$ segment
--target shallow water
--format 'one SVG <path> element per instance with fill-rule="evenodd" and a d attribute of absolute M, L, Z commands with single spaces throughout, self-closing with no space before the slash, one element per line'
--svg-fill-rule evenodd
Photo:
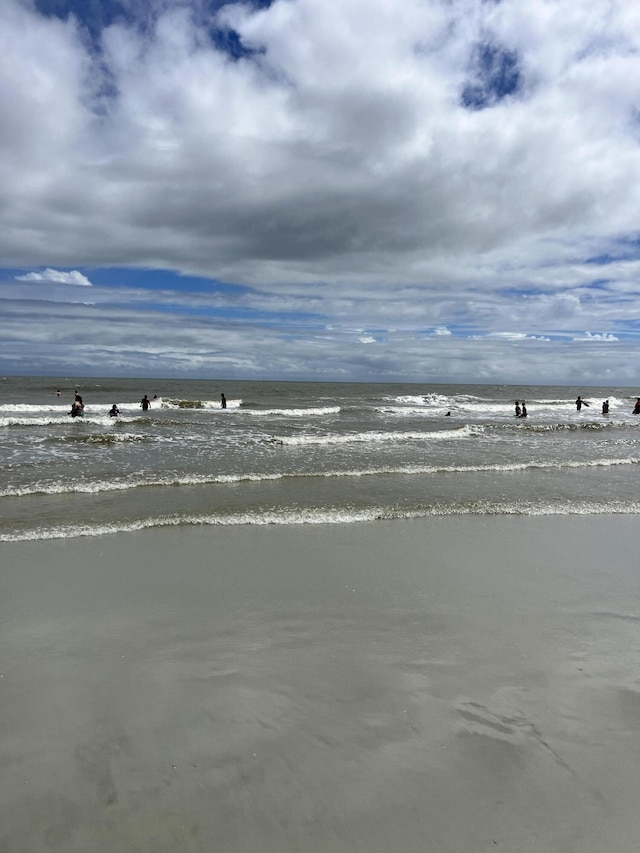
<path fill-rule="evenodd" d="M 638 513 L 637 465 L 640 460 L 640 419 L 631 415 L 637 389 L 548 386 L 378 385 L 373 384 L 216 382 L 212 381 L 16 377 L 0 379 L 0 541 L 69 537 L 168 525 L 207 524 L 276 524 L 338 522 L 462 513 L 566 514 L 573 513 Z M 85 399 L 85 417 L 72 419 L 68 414 L 76 389 Z M 529 414 L 528 419 L 514 418 L 514 400 L 525 398 Z M 592 404 L 578 412 L 574 402 L 579 392 Z M 151 409 L 144 414 L 139 403 L 145 393 L 153 398 Z M 107 411 L 115 401 L 121 417 L 110 418 Z M 610 415 L 601 415 L 601 401 L 609 399 Z M 220 406 L 220 393 L 226 393 L 227 409 Z"/>

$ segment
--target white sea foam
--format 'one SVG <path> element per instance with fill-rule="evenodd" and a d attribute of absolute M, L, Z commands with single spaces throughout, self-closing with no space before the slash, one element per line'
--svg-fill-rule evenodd
<path fill-rule="evenodd" d="M 8 416 L 6 417 L 0 417 L 0 427 L 21 426 L 40 426 L 57 425 L 63 422 L 62 417 L 57 418 L 47 417 L 24 417 Z"/>
<path fill-rule="evenodd" d="M 179 515 L 150 517 L 136 521 L 90 525 L 60 525 L 48 528 L 43 527 L 7 534 L 0 534 L 0 542 L 11 542 L 66 539 L 130 533 L 153 528 L 187 526 L 243 526 L 347 524 L 373 522 L 383 520 L 408 520 L 440 516 L 471 515 L 565 516 L 572 515 L 628 515 L 640 513 L 640 502 L 627 503 L 619 502 L 537 502 L 532 501 L 504 502 L 477 501 L 466 504 L 433 505 L 425 508 L 406 511 L 390 509 L 386 507 L 372 507 L 360 510 L 350 510 L 330 508 L 287 509 L 280 511 L 246 512 L 227 514 Z"/>
<path fill-rule="evenodd" d="M 222 411 L 223 408 L 220 400 L 210 400 L 208 399 L 196 400 L 169 398 L 157 400 L 152 402 L 159 403 L 160 408 L 173 409 L 198 410 L 213 410 Z M 239 409 L 242 405 L 242 398 L 238 399 L 228 399 L 226 402 L 226 409 Z"/>
<path fill-rule="evenodd" d="M 70 410 L 70 403 L 63 403 L 55 404 L 53 403 L 44 405 L 42 404 L 30 404 L 8 403 L 0 404 L 0 414 L 5 413 L 18 413 L 33 414 L 49 412 L 57 412 L 62 415 Z"/>
<path fill-rule="evenodd" d="M 388 398 L 391 402 L 399 404 L 403 406 L 415 406 L 423 408 L 434 406 L 440 407 L 444 406 L 448 407 L 455 398 L 450 396 L 434 392 L 416 395 L 400 395 Z"/>
<path fill-rule="evenodd" d="M 287 436 L 272 436 L 270 441 L 287 446 L 326 445 L 347 445 L 351 443 L 378 443 L 416 441 L 440 441 L 450 439 L 460 439 L 470 436 L 472 427 L 463 426 L 458 428 L 446 430 L 422 431 L 408 431 L 404 432 L 394 431 L 370 431 L 346 434 L 311 435 L 310 434 Z"/>
<path fill-rule="evenodd" d="M 156 435 L 151 436 L 141 433 L 131 433 L 109 432 L 107 433 L 90 433 L 86 435 L 74 436 L 65 436 L 62 441 L 77 441 L 89 444 L 112 444 L 136 442 L 151 442 L 158 444 L 172 443 L 173 439 L 169 437 Z"/>
<path fill-rule="evenodd" d="M 335 414 L 339 414 L 341 410 L 341 406 L 321 406 L 323 407 L 301 408 L 245 409 L 241 410 L 241 414 L 256 417 L 264 416 L 269 417 L 311 417 Z"/>
<path fill-rule="evenodd" d="M 425 406 L 396 406 L 390 405 L 376 407 L 375 411 L 380 414 L 401 417 L 417 416 L 422 417 L 436 417 L 440 418 L 443 414 L 442 407 L 439 407 L 436 411 Z"/>
<path fill-rule="evenodd" d="M 101 481 L 55 483 L 37 482 L 29 485 L 11 486 L 0 489 L 0 497 L 24 497 L 32 495 L 82 494 L 96 494 L 104 492 L 125 491 L 138 488 L 217 485 L 233 485 L 245 482 L 265 482 L 281 480 L 355 478 L 393 475 L 398 476 L 480 473 L 508 473 L 532 470 L 582 469 L 614 467 L 640 464 L 640 457 L 631 456 L 609 459 L 568 460 L 563 463 L 537 461 L 466 465 L 411 465 L 383 466 L 358 469 L 298 472 L 292 473 L 269 473 L 251 472 L 232 474 L 204 475 L 191 474 L 146 478 L 126 477 Z"/>

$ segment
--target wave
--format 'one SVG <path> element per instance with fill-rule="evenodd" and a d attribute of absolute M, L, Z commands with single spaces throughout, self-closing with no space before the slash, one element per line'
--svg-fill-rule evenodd
<path fill-rule="evenodd" d="M 92 433 L 88 434 L 66 435 L 65 436 L 45 439 L 50 443 L 90 444 L 103 445 L 108 445 L 122 443 L 140 442 L 163 443 L 170 443 L 172 439 L 155 435 L 151 435 L 140 433 L 109 433 L 101 434 Z"/>
<path fill-rule="evenodd" d="M 161 408 L 198 409 L 211 409 L 221 411 L 222 408 L 220 400 L 197 400 L 170 398 L 162 398 L 154 402 L 159 403 Z M 230 399 L 226 401 L 226 409 L 239 409 L 243 404 L 242 398 L 233 400 Z"/>
<path fill-rule="evenodd" d="M 67 419 L 48 417 L 17 417 L 0 417 L 0 427 L 31 426 L 40 426 L 57 425 L 68 422 Z M 84 420 L 82 419 L 74 419 L 77 420 Z"/>
<path fill-rule="evenodd" d="M 0 489 L 0 497 L 25 497 L 33 495 L 90 494 L 119 491 L 126 491 L 139 488 L 213 485 L 218 484 L 234 484 L 242 482 L 255 482 L 281 479 L 287 476 L 296 476 L 281 474 L 255 474 L 249 473 L 238 475 L 198 475 L 168 476 L 136 480 L 127 477 L 112 481 L 70 482 L 49 484 L 39 483 L 29 486 L 17 486 Z"/>
<path fill-rule="evenodd" d="M 610 459 L 604 458 L 581 461 L 547 462 L 536 461 L 496 464 L 458 465 L 414 465 L 374 467 L 358 470 L 332 470 L 321 472 L 288 472 L 202 475 L 191 474 L 179 476 L 170 475 L 147 479 L 122 478 L 118 480 L 83 482 L 72 482 L 49 484 L 43 483 L 21 486 L 11 486 L 0 490 L 0 498 L 66 494 L 97 494 L 105 492 L 124 491 L 140 488 L 221 485 L 231 485 L 247 482 L 265 482 L 283 480 L 354 478 L 396 475 L 403 476 L 478 473 L 509 473 L 538 470 L 584 469 L 613 467 L 640 464 L 640 457 L 623 457 Z"/>
<path fill-rule="evenodd" d="M 262 416 L 287 416 L 294 417 L 317 416 L 337 414 L 341 412 L 341 406 L 322 406 L 322 407 L 278 409 L 243 409 L 241 413 L 245 415 Z"/>
<path fill-rule="evenodd" d="M 406 406 L 416 406 L 424 408 L 428 405 L 447 406 L 451 405 L 451 400 L 457 398 L 435 393 L 427 393 L 418 395 L 401 395 L 389 398 L 392 402 Z"/>
<path fill-rule="evenodd" d="M 139 415 L 139 406 L 132 406 L 128 412 L 127 407 L 120 405 L 120 417 L 115 420 L 108 415 L 108 411 L 94 413 L 86 409 L 82 417 L 70 418 L 68 407 L 54 414 L 45 414 L 38 416 L 31 414 L 14 414 L 0 417 L 0 427 L 38 427 L 88 423 L 104 425 L 118 423 L 148 422 L 148 415 Z M 307 408 L 275 409 L 241 409 L 237 406 L 232 414 L 258 418 L 263 417 L 292 417 L 296 418 L 315 417 L 340 414 L 341 406 L 328 406 Z M 161 407 L 166 411 L 182 409 L 223 412 L 219 404 L 211 405 L 198 405 L 188 400 L 179 405 L 165 405 Z M 185 421 L 163 419 L 153 421 L 161 426 L 174 425 L 183 426 Z M 229 404 L 225 414 L 232 408 Z"/>
<path fill-rule="evenodd" d="M 86 414 L 81 417 L 71 418 L 66 411 L 63 416 L 51 417 L 0 417 L 0 427 L 24 427 L 59 426 L 72 424 L 76 427 L 81 424 L 105 425 L 114 423 L 114 419 L 109 417 L 105 412 L 105 416 Z M 140 417 L 127 418 L 119 417 L 115 422 L 120 423 L 125 422 L 129 423 L 146 420 Z"/>
<path fill-rule="evenodd" d="M 503 423 L 485 424 L 481 427 L 483 431 L 487 433 L 494 432 L 511 432 L 515 431 L 536 433 L 559 432 L 567 431 L 572 432 L 582 430 L 598 430 L 615 428 L 616 425 L 610 422 L 603 422 L 601 423 L 592 421 L 577 423 L 537 423 L 523 419 L 515 420 Z"/>
<path fill-rule="evenodd" d="M 54 414 L 60 416 L 69 414 L 71 404 L 68 401 L 61 405 L 49 404 L 45 405 L 39 404 L 0 404 L 0 415 L 5 414 L 9 416 L 14 416 L 22 414 L 31 415 L 36 415 L 40 414 L 44 416 Z M 85 405 L 85 417 L 89 415 L 96 417 L 107 415 L 112 403 L 92 403 Z M 122 411 L 140 411 L 140 403 L 125 403 L 117 402 L 118 408 Z M 160 408 L 160 400 L 153 400 L 151 410 Z"/>
<path fill-rule="evenodd" d="M 339 414 L 342 408 L 336 405 L 326 406 L 316 406 L 295 408 L 252 408 L 241 399 L 227 400 L 226 411 L 234 410 L 234 414 L 239 414 L 251 416 L 270 416 L 309 417 L 331 414 Z M 222 411 L 220 401 L 204 400 L 191 400 L 163 399 L 161 408 L 170 408 L 209 410 Z"/>
<path fill-rule="evenodd" d="M 605 419 L 596 421 L 592 420 L 577 422 L 555 422 L 539 423 L 522 419 L 516 420 L 514 417 L 513 421 L 500 423 L 476 425 L 476 428 L 486 432 L 497 431 L 517 431 L 537 433 L 554 432 L 576 432 L 582 430 L 597 431 L 623 429 L 627 430 L 631 426 L 640 426 L 640 421 L 636 419 L 614 421 Z"/>
<path fill-rule="evenodd" d="M 441 406 L 435 411 L 424 406 L 403 406 L 386 405 L 376 407 L 374 411 L 379 414 L 403 417 L 412 416 L 437 417 L 442 417 L 444 406 Z M 448 411 L 450 406 L 446 406 Z"/>
<path fill-rule="evenodd" d="M 0 413 L 22 413 L 31 414 L 47 412 L 67 413 L 70 409 L 70 403 L 66 402 L 62 404 L 9 404 L 8 403 L 0 404 Z"/>
<path fill-rule="evenodd" d="M 411 510 L 372 507 L 360 510 L 329 508 L 286 509 L 279 511 L 250 511 L 225 515 L 219 514 L 156 516 L 132 521 L 90 525 L 63 525 L 14 533 L 0 534 L 0 542 L 16 542 L 79 538 L 138 532 L 149 529 L 191 526 L 207 527 L 234 526 L 264 526 L 349 524 L 397 520 L 413 520 L 434 517 L 469 515 L 549 516 L 590 515 L 640 515 L 640 503 L 602 502 L 505 502 L 475 501 L 467 504 L 437 505 Z"/>
<path fill-rule="evenodd" d="M 138 414 L 128 417 L 121 412 L 121 416 L 114 419 L 106 415 L 90 415 L 86 414 L 82 417 L 72 418 L 65 413 L 65 417 L 33 417 L 29 418 L 23 417 L 0 417 L 0 427 L 20 427 L 63 426 L 72 425 L 72 428 L 78 429 L 81 425 L 108 426 L 112 428 L 115 424 L 149 424 L 149 419 L 147 415 Z M 165 428 L 169 426 L 185 427 L 185 421 L 162 418 L 162 420 L 153 420 L 154 428 Z"/>
<path fill-rule="evenodd" d="M 411 431 L 399 432 L 371 431 L 344 434 L 318 435 L 273 436 L 265 440 L 269 443 L 275 443 L 287 446 L 298 446 L 317 445 L 321 446 L 340 445 L 345 445 L 353 443 L 370 443 L 401 442 L 415 440 L 432 440 L 461 439 L 474 434 L 474 427 L 463 426 L 454 429 L 427 431 Z"/>

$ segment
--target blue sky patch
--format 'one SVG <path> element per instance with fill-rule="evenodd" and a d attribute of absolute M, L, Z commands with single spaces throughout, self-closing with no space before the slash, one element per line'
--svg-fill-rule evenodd
<path fill-rule="evenodd" d="M 131 16 L 124 5 L 117 0 L 35 0 L 36 9 L 43 15 L 57 17 L 65 21 L 70 15 L 74 15 L 87 30 L 93 39 L 98 39 L 103 29 L 121 18 L 131 20 Z"/>
<path fill-rule="evenodd" d="M 493 106 L 505 98 L 516 94 L 522 85 L 522 77 L 516 52 L 507 49 L 495 43 L 487 42 L 476 45 L 470 64 L 470 79 L 462 90 L 461 102 L 467 109 L 480 110 Z"/>
<path fill-rule="evenodd" d="M 103 29 L 120 20 L 143 27 L 172 5 L 176 7 L 187 6 L 200 18 L 210 18 L 222 7 L 230 4 L 229 0 L 193 0 L 187 3 L 182 0 L 169 4 L 163 0 L 34 0 L 37 12 L 48 17 L 53 16 L 65 20 L 72 14 L 85 27 L 93 39 L 97 41 Z M 215 45 L 235 58 L 239 57 L 244 51 L 236 34 L 227 34 L 226 39 L 220 32 Z M 248 5 L 254 8 L 268 8 L 273 0 L 251 0 Z"/>

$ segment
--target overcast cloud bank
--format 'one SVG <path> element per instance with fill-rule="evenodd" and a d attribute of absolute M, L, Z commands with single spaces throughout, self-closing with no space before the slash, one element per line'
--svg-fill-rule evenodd
<path fill-rule="evenodd" d="M 3 266 L 0 366 L 3 370 L 45 369 L 286 377 L 487 381 L 634 381 L 640 316 L 638 228 L 640 155 L 640 7 L 631 0 L 592 0 L 587 7 L 555 0 L 503 0 L 499 2 L 388 0 L 278 0 L 270 5 L 120 2 L 108 26 L 96 29 L 95 21 L 44 15 L 29 1 L 5 0 L 0 7 L 0 256 Z M 152 271 L 171 270 L 183 277 L 159 285 Z M 146 271 L 137 283 L 123 273 L 126 267 Z"/>

